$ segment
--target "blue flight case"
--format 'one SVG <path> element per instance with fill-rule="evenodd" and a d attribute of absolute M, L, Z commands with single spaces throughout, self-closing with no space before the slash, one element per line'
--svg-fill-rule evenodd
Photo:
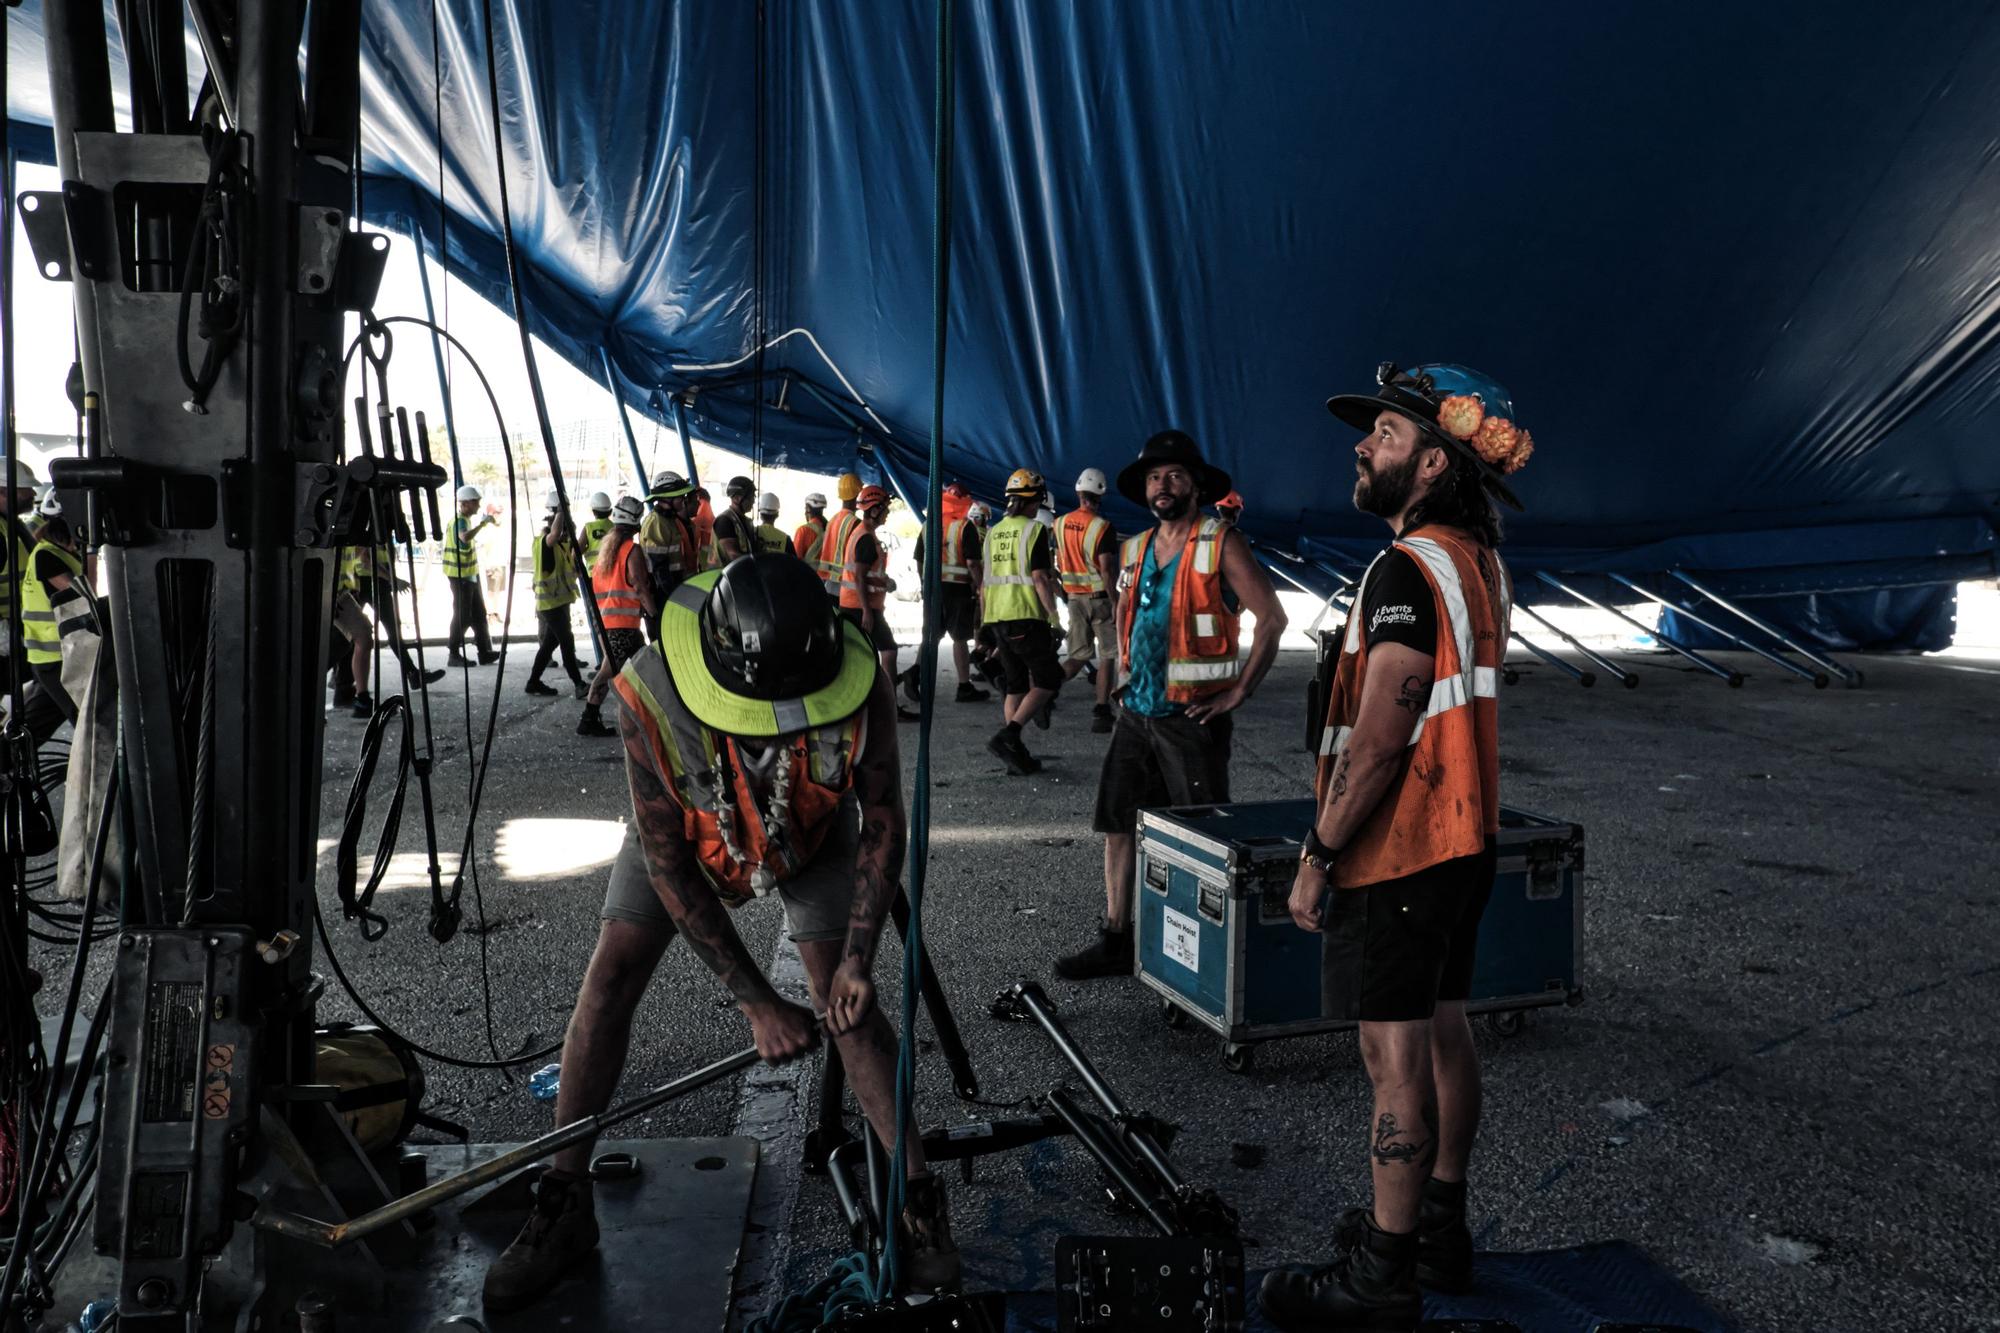
<path fill-rule="evenodd" d="M 1314 801 L 1307 799 L 1142 810 L 1137 843 L 1137 976 L 1163 996 L 1163 1016 L 1174 1027 L 1193 1017 L 1223 1038 L 1224 1063 L 1237 1073 L 1248 1069 L 1258 1041 L 1350 1029 L 1354 1022 L 1322 1014 L 1321 936 L 1298 929 L 1290 917 L 1288 903 L 1303 834 L 1313 816 Z M 1574 824 L 1503 807 L 1495 886 L 1482 920 L 1469 1012 L 1487 1014 L 1491 1029 L 1507 1037 L 1519 1032 L 1526 1009 L 1579 1002 L 1577 957 L 1582 917 L 1580 882 L 1584 857 L 1583 830 Z"/>

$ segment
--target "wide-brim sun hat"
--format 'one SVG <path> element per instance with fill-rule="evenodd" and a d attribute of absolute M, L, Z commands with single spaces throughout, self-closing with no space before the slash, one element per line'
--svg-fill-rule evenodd
<path fill-rule="evenodd" d="M 1506 389 L 1490 377 L 1464 366 L 1440 362 L 1404 369 L 1385 361 L 1377 369 L 1378 388 L 1374 394 L 1347 394 L 1330 397 L 1325 406 L 1337 419 L 1365 434 L 1373 432 L 1379 413 L 1390 410 L 1413 421 L 1428 439 L 1449 449 L 1474 465 L 1489 493 L 1516 511 L 1526 509 L 1503 478 L 1521 469 L 1534 449 L 1532 435 L 1516 425 L 1514 403 Z"/>
<path fill-rule="evenodd" d="M 772 698 L 759 697 L 724 682 L 704 625 L 704 613 L 712 592 L 727 570 L 710 570 L 683 581 L 669 597 L 661 615 L 659 646 L 683 702 L 699 721 L 714 730 L 734 736 L 756 738 L 784 735 L 845 720 L 866 704 L 880 670 L 876 651 L 861 630 L 843 615 L 830 616 L 839 636 L 839 656 L 831 655 L 804 688 Z M 747 555 L 735 563 L 759 558 Z"/>
<path fill-rule="evenodd" d="M 1212 504 L 1232 489 L 1232 479 L 1227 472 L 1206 462 L 1192 437 L 1178 429 L 1167 429 L 1157 433 L 1146 441 L 1138 457 L 1120 471 L 1117 481 L 1118 490 L 1126 498 L 1143 507 L 1147 505 L 1145 481 L 1147 473 L 1156 467 L 1168 464 L 1179 464 L 1187 469 L 1195 480 L 1197 505 Z"/>

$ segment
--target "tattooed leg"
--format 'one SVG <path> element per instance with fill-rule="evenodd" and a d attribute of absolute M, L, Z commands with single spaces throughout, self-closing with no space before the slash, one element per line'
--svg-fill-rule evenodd
<path fill-rule="evenodd" d="M 897 1034 L 878 1004 L 859 1029 L 835 1040 L 849 1085 L 886 1152 L 893 1152 L 896 1133 L 894 1089 L 898 1042 Z M 843 955 L 843 940 L 800 941 L 798 947 L 809 978 L 816 1008 L 823 1008 L 826 993 Z M 916 1176 L 926 1169 L 920 1144 L 913 1133 L 907 1144 L 906 1174 Z"/>
<path fill-rule="evenodd" d="M 1436 1155 L 1438 1131 L 1436 1102 L 1432 1079 L 1429 1021 L 1362 1022 L 1359 1031 L 1361 1053 L 1375 1093 L 1370 1133 L 1370 1155 L 1376 1225 L 1388 1232 L 1405 1233 L 1416 1228 L 1422 1190 Z"/>

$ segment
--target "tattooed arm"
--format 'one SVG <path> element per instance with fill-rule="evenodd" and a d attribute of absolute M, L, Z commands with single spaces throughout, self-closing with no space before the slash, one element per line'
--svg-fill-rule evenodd
<path fill-rule="evenodd" d="M 705 881 L 695 863 L 683 829 L 681 808 L 670 795 L 642 730 L 628 709 L 619 709 L 636 827 L 654 890 L 688 944 L 731 993 L 752 1024 L 758 1052 L 768 1063 L 782 1063 L 809 1050 L 817 1038 L 812 1012 L 782 999 L 748 952 L 719 898 Z"/>
<path fill-rule="evenodd" d="M 1398 643 L 1382 642 L 1369 648 L 1368 671 L 1353 728 L 1340 752 L 1314 824 L 1314 833 L 1327 848 L 1343 848 L 1376 809 L 1405 768 L 1412 734 L 1427 712 L 1434 673 L 1434 657 Z M 1302 861 L 1289 906 L 1296 923 L 1307 930 L 1318 930 L 1320 904 L 1326 890 L 1326 875 Z"/>
<path fill-rule="evenodd" d="M 873 1003 L 872 965 L 884 916 L 901 886 L 906 832 L 896 728 L 896 708 L 892 685 L 886 673 L 879 672 L 867 705 L 866 742 L 853 779 L 861 820 L 852 907 L 842 959 L 828 995 L 828 1027 L 836 1037 L 856 1028 L 867 1018 Z"/>

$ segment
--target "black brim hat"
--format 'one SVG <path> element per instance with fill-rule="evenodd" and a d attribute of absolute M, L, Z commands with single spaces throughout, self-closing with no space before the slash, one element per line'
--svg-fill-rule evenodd
<path fill-rule="evenodd" d="M 1143 507 L 1147 505 L 1146 474 L 1155 467 L 1177 464 L 1186 468 L 1195 480 L 1197 505 L 1210 505 L 1230 492 L 1234 483 L 1228 473 L 1205 462 L 1195 441 L 1184 432 L 1169 428 L 1158 433 L 1146 441 L 1138 457 L 1121 470 L 1117 479 L 1118 490 L 1126 498 Z"/>
<path fill-rule="evenodd" d="M 1511 397 L 1496 381 L 1465 367 L 1441 363 L 1403 370 L 1386 361 L 1378 369 L 1378 390 L 1372 394 L 1343 394 L 1329 398 L 1325 406 L 1337 419 L 1365 434 L 1373 432 L 1379 413 L 1389 410 L 1414 421 L 1431 441 L 1448 448 L 1477 468 L 1485 488 L 1497 499 L 1518 512 L 1526 509 L 1503 478 L 1508 472 L 1519 469 L 1533 448 L 1532 437 L 1512 424 L 1513 408 Z M 1440 416 L 1448 404 L 1452 404 L 1454 421 L 1462 425 L 1470 419 L 1472 432 L 1463 439 L 1447 429 Z M 1503 460 L 1501 465 L 1482 453 L 1482 446 Z"/>

